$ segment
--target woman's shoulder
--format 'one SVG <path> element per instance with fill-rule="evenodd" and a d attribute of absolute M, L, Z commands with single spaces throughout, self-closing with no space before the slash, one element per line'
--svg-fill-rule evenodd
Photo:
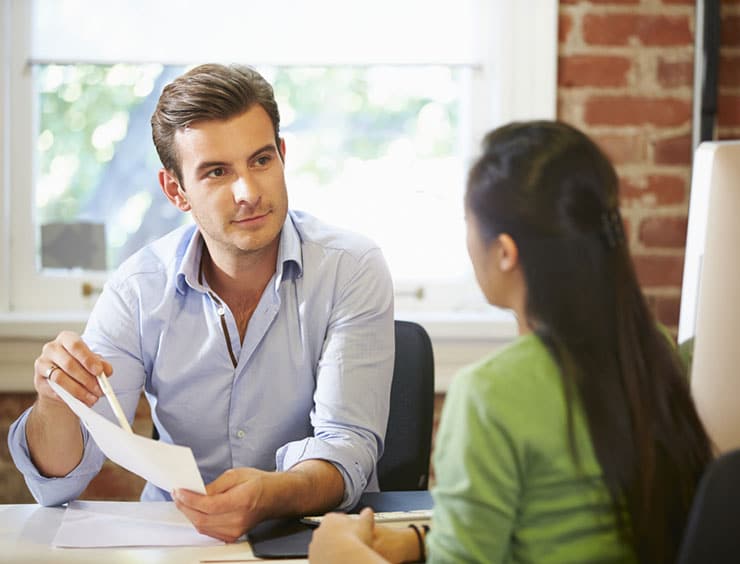
<path fill-rule="evenodd" d="M 465 368 L 454 378 L 448 391 L 448 396 L 456 398 L 458 402 L 469 404 L 477 404 L 485 411 L 502 415 L 507 412 L 519 419 L 517 412 L 529 411 L 533 408 L 540 409 L 547 405 L 557 404 L 558 408 L 562 405 L 563 395 L 559 368 L 544 344 L 536 335 L 530 334 L 518 338 L 513 342 L 476 363 Z"/>
<path fill-rule="evenodd" d="M 526 386 L 542 383 L 541 380 L 558 380 L 558 368 L 549 351 L 540 338 L 533 334 L 528 334 L 517 338 L 516 340 L 475 363 L 463 368 L 452 383 L 458 387 L 471 386 L 495 389 L 505 389 L 513 385 L 518 386 Z"/>

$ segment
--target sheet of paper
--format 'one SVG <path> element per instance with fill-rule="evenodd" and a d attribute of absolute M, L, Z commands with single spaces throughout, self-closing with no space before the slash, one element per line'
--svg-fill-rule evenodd
<path fill-rule="evenodd" d="M 117 502 L 73 501 L 69 503 L 53 542 L 54 547 L 71 548 L 112 547 L 131 546 L 207 546 L 224 544 L 222 541 L 200 534 L 172 502 Z"/>
<path fill-rule="evenodd" d="M 168 444 L 128 432 L 100 415 L 75 398 L 53 381 L 48 381 L 54 390 L 80 418 L 101 450 L 109 459 L 166 491 L 171 491 L 176 488 L 181 488 L 204 494 L 206 490 L 191 449 L 187 447 Z M 106 401 L 103 397 L 100 401 Z"/>

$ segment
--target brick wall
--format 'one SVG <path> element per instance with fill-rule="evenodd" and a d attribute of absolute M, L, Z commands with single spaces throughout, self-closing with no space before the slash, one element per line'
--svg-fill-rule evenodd
<path fill-rule="evenodd" d="M 674 330 L 678 321 L 687 219 L 691 155 L 694 19 L 694 0 L 560 0 L 560 17 L 558 83 L 558 118 L 577 126 L 595 138 L 616 165 L 621 181 L 621 206 L 640 282 L 657 317 Z M 722 45 L 720 70 L 719 135 L 724 138 L 740 137 L 740 0 L 722 0 Z"/>
<path fill-rule="evenodd" d="M 641 282 L 658 318 L 672 328 L 677 326 L 690 179 L 694 0 L 561 0 L 558 88 L 558 117 L 577 126 L 594 137 L 615 163 L 621 179 L 623 211 Z M 740 0 L 722 0 L 722 48 L 720 66 L 719 133 L 720 138 L 740 138 Z M 109 463 L 84 493 L 86 499 L 137 499 L 143 480 Z M 0 503 L 32 501 L 18 472 L 13 468 L 4 439 L 0 447 Z M 32 394 L 0 394 L 0 436 L 6 437 L 9 423 L 34 400 Z M 136 431 L 147 436 L 151 428 L 147 407 L 142 401 L 135 425 Z M 435 422 L 445 398 L 438 394 L 435 403 Z"/>
<path fill-rule="evenodd" d="M 35 394 L 27 393 L 0 393 L 0 436 L 3 440 L 0 444 L 0 504 L 9 503 L 33 503 L 34 501 L 26 486 L 22 476 L 15 468 L 9 454 L 6 440 L 9 426 L 35 399 Z M 93 479 L 80 497 L 82 499 L 121 500 L 137 500 L 145 483 L 143 479 L 106 460 L 100 473 Z M 133 428 L 135 432 L 144 436 L 151 436 L 152 426 L 148 403 L 142 398 L 138 406 Z"/>

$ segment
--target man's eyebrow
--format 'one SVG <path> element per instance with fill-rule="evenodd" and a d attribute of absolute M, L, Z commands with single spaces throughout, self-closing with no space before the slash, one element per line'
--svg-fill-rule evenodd
<path fill-rule="evenodd" d="M 269 143 L 258 149 L 251 154 L 246 160 L 251 160 L 261 153 L 268 152 L 273 154 L 277 154 L 277 150 L 274 143 Z"/>
<path fill-rule="evenodd" d="M 214 167 L 220 167 L 227 166 L 228 163 L 221 161 L 206 161 L 199 164 L 196 168 L 196 172 L 200 173 L 202 171 L 209 168 Z"/>
<path fill-rule="evenodd" d="M 199 173 L 206 169 L 214 167 L 219 167 L 228 166 L 229 163 L 222 161 L 205 161 L 198 164 L 196 168 L 196 172 Z M 247 157 L 248 162 L 258 155 L 262 153 L 268 152 L 273 154 L 277 154 L 277 150 L 273 142 L 263 146 L 256 150 Z"/>

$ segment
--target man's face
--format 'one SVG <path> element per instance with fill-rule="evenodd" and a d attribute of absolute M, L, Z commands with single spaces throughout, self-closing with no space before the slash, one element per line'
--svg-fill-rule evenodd
<path fill-rule="evenodd" d="M 272 122 L 262 106 L 254 105 L 244 113 L 231 119 L 198 122 L 175 134 L 175 142 L 182 173 L 182 204 L 177 204 L 180 209 L 190 210 L 196 223 L 200 229 L 213 258 L 226 255 L 234 257 L 255 252 L 274 250 L 278 244 L 280 231 L 286 216 L 288 204 L 281 147 L 277 147 Z"/>

